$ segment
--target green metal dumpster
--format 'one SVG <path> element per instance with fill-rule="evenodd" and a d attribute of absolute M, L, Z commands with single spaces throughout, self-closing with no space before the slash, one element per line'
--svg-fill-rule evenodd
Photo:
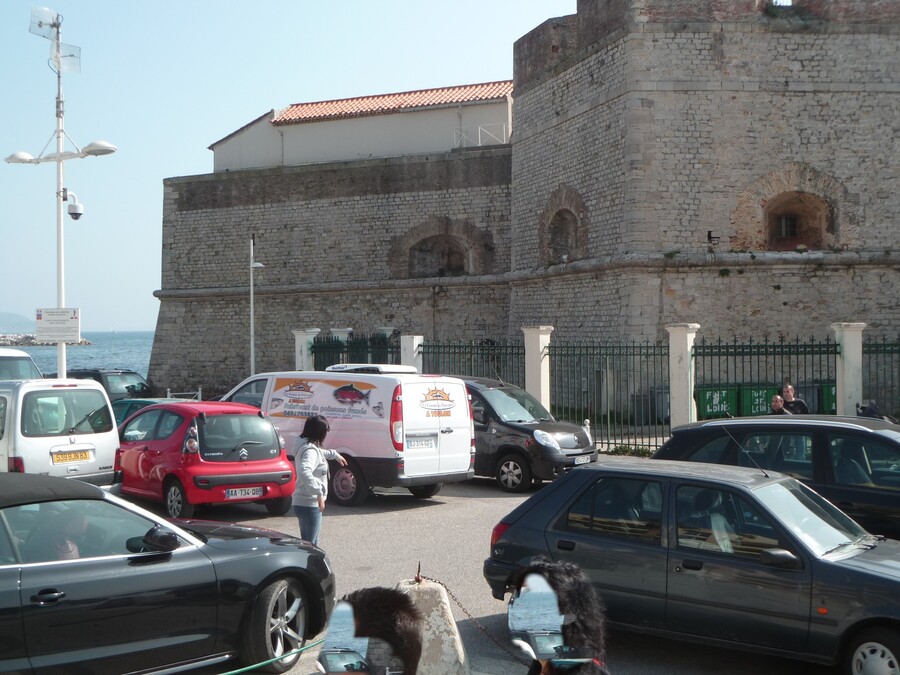
<path fill-rule="evenodd" d="M 833 382 L 825 382 L 820 385 L 820 408 L 819 412 L 823 414 L 836 414 L 836 384 Z"/>
<path fill-rule="evenodd" d="M 779 393 L 779 386 L 776 384 L 755 383 L 740 385 L 739 397 L 740 405 L 740 416 L 754 416 L 767 414 L 771 408 L 771 400 L 774 394 Z"/>
<path fill-rule="evenodd" d="M 696 387 L 695 394 L 699 419 L 709 419 L 734 415 L 738 410 L 738 397 L 739 389 L 738 385 L 701 385 Z"/>

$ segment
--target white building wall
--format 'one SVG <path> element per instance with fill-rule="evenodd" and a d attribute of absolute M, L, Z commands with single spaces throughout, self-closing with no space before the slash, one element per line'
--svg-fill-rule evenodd
<path fill-rule="evenodd" d="M 493 145 L 508 141 L 508 104 L 504 102 L 466 105 L 346 119 L 296 124 L 274 127 L 268 115 L 214 145 L 214 171 L 220 171 L 283 166 L 296 166 L 326 162 L 355 160 L 448 151 L 459 145 L 458 140 L 461 131 L 465 137 L 462 146 L 479 145 L 479 126 L 482 130 L 480 145 Z"/>

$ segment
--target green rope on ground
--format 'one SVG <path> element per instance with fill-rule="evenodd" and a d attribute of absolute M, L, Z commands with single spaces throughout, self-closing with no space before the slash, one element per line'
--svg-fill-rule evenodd
<path fill-rule="evenodd" d="M 289 657 L 321 644 L 325 641 L 322 639 L 283 655 L 270 659 L 266 661 L 249 666 L 236 670 L 226 672 L 220 675 L 234 675 L 251 671 L 261 667 Z"/>

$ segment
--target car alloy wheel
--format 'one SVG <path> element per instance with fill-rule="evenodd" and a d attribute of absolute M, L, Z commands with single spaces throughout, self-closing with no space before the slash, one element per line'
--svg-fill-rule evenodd
<path fill-rule="evenodd" d="M 297 651 L 305 642 L 306 620 L 306 605 L 305 596 L 301 585 L 296 579 L 281 579 L 271 583 L 264 588 L 255 601 L 249 620 L 246 625 L 244 637 L 245 648 L 242 653 L 242 661 L 249 666 L 276 659 L 267 665 L 258 669 L 267 672 L 283 673 L 291 669 L 301 657 Z"/>
<path fill-rule="evenodd" d="M 188 502 L 184 489 L 180 482 L 173 478 L 167 485 L 165 489 L 165 500 L 166 510 L 169 516 L 173 518 L 189 518 L 193 516 L 194 510 L 194 506 Z"/>

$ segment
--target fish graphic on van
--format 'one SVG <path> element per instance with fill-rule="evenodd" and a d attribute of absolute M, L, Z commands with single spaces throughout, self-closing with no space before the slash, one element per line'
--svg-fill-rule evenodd
<path fill-rule="evenodd" d="M 348 384 L 339 388 L 334 391 L 334 396 L 337 401 L 341 403 L 352 405 L 364 402 L 368 404 L 370 392 L 363 392 L 358 389 L 352 384 Z"/>

